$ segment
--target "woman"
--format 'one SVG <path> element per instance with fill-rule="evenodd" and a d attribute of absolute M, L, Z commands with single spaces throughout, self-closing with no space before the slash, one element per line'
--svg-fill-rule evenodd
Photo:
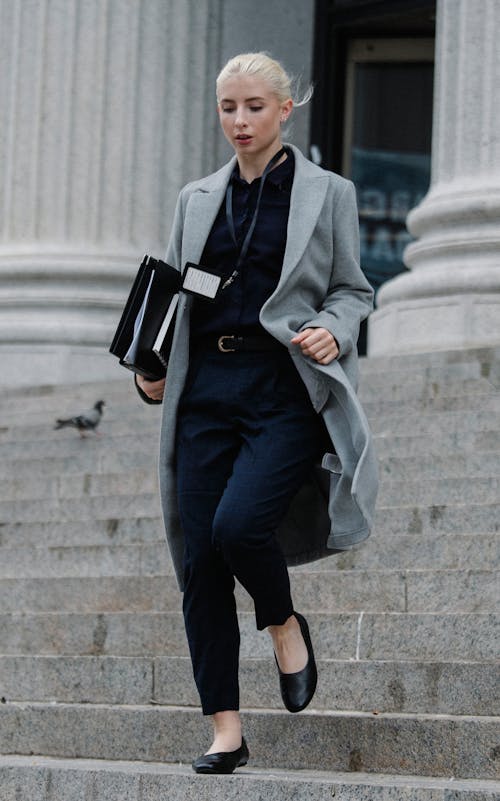
<path fill-rule="evenodd" d="M 257 629 L 267 628 L 272 638 L 283 702 L 292 713 L 307 707 L 316 688 L 316 665 L 306 620 L 293 609 L 286 558 L 275 534 L 292 501 L 325 451 L 337 451 L 324 457 L 323 465 L 331 472 L 330 512 L 336 521 L 321 554 L 307 543 L 308 531 L 302 531 L 304 559 L 314 558 L 330 549 L 346 548 L 368 536 L 376 489 L 374 460 L 366 421 L 356 399 L 356 343 L 360 322 L 371 310 L 372 292 L 358 265 L 358 224 L 353 184 L 310 163 L 295 147 L 282 145 L 281 128 L 293 110 L 290 81 L 280 64 L 262 53 L 238 55 L 227 63 L 217 78 L 217 107 L 224 135 L 235 151 L 235 158 L 217 173 L 187 185 L 180 193 L 166 260 L 182 271 L 188 261 L 197 264 L 203 278 L 221 276 L 215 301 L 203 296 L 203 281 L 181 297 L 166 382 L 136 378 L 143 399 L 161 402 L 166 384 L 160 460 L 160 479 L 167 534 L 184 599 L 183 607 L 188 641 L 203 713 L 213 717 L 214 739 L 208 751 L 192 763 L 196 773 L 229 773 L 249 760 L 239 714 L 238 666 L 239 634 L 233 590 L 236 577 L 254 599 Z"/>

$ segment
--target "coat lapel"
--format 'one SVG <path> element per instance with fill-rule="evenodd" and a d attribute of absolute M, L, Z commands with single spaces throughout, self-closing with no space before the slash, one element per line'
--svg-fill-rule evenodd
<path fill-rule="evenodd" d="M 234 158 L 216 173 L 199 182 L 199 188 L 190 195 L 186 209 L 183 230 L 182 259 L 183 268 L 187 261 L 199 263 L 206 242 L 220 207 L 224 199 L 227 185 L 234 166 Z"/>
<path fill-rule="evenodd" d="M 323 206 L 328 185 L 328 177 L 314 165 L 304 158 L 300 151 L 292 146 L 295 157 L 295 172 L 291 196 L 287 235 L 287 240 L 281 276 L 277 292 L 301 259 L 314 230 Z"/>

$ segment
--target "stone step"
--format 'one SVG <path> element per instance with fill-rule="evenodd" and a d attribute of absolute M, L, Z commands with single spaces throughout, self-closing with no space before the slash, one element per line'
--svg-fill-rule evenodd
<path fill-rule="evenodd" d="M 465 801 L 497 801 L 500 793 L 500 782 L 489 780 L 442 778 L 350 772 L 334 772 L 303 770 L 258 769 L 247 766 L 228 776 L 194 775 L 191 766 L 161 762 L 120 761 L 81 759 L 59 759 L 51 757 L 10 755 L 0 757 L 0 801 L 23 799 L 35 801 L 80 801 L 84 798 L 96 801 L 198 801 L 215 797 L 219 801 L 282 801 L 286 799 L 314 801 L 331 801 L 332 797 L 344 801 Z"/>
<path fill-rule="evenodd" d="M 5 501 L 24 499 L 48 499 L 80 498 L 86 496 L 135 495 L 150 495 L 158 492 L 158 482 L 156 468 L 151 463 L 148 468 L 140 469 L 131 469 L 127 471 L 116 473 L 78 473 L 47 476 L 43 474 L 27 476 L 23 472 L 20 477 L 4 479 L 0 486 L 0 500 Z"/>
<path fill-rule="evenodd" d="M 133 518 L 122 517 L 94 520 L 90 526 L 86 520 L 50 521 L 20 522 L 3 523 L 0 527 L 0 547 L 65 546 L 76 546 L 148 544 L 154 542 L 161 543 L 165 542 L 164 527 L 160 515 Z"/>
<path fill-rule="evenodd" d="M 47 479 L 56 476 L 65 476 L 67 481 L 71 475 L 80 474 L 99 475 L 126 473 L 132 470 L 149 470 L 156 474 L 157 461 L 156 452 L 157 442 L 154 442 L 153 453 L 144 448 L 126 448 L 120 451 L 113 442 L 113 448 L 90 450 L 84 449 L 70 454 L 41 458 L 12 459 L 4 458 L 0 463 L 0 480 L 22 476 L 26 478 L 43 476 Z M 381 438 L 376 438 L 381 479 L 387 476 L 399 480 L 411 480 L 416 477 L 459 478 L 466 476 L 475 477 L 492 477 L 500 474 L 500 456 L 498 451 L 468 452 L 463 451 L 437 452 L 427 459 L 424 468 L 420 454 L 395 456 L 386 454 L 387 447 L 380 448 Z M 422 447 L 422 454 L 426 450 Z"/>
<path fill-rule="evenodd" d="M 121 392 L 99 394 L 94 392 L 84 399 L 79 398 L 69 392 L 62 396 L 58 396 L 50 399 L 23 398 L 7 405 L 0 392 L 0 417 L 3 426 L 22 428 L 26 425 L 54 426 L 56 419 L 71 417 L 88 412 L 99 398 L 105 399 L 101 424 L 124 417 L 145 421 L 161 417 L 161 405 L 144 403 L 136 392 L 130 392 L 128 386 L 122 388 Z M 486 393 L 491 386 L 488 382 L 477 384 L 477 379 L 467 382 L 471 391 L 483 388 Z"/>
<path fill-rule="evenodd" d="M 403 402 L 397 400 L 376 398 L 370 401 L 362 401 L 363 408 L 372 425 L 377 426 L 379 418 L 383 416 L 415 413 L 427 414 L 431 413 L 464 412 L 468 414 L 477 409 L 498 413 L 500 409 L 500 391 L 492 391 L 486 394 L 467 395 L 447 397 L 448 396 L 421 400 L 418 396 Z"/>
<path fill-rule="evenodd" d="M 500 476 L 500 453 L 496 451 L 479 453 L 453 453 L 435 454 L 423 464 L 421 456 L 386 456 L 379 458 L 379 474 L 381 482 L 388 477 L 395 480 L 404 481 L 412 481 L 416 478 L 435 479 L 472 477 L 472 478 Z"/>
<path fill-rule="evenodd" d="M 176 609 L 176 582 L 165 544 L 111 547 L 101 546 L 90 547 L 2 549 L 2 561 L 0 565 L 0 596 L 8 607 L 19 600 L 22 609 L 28 600 L 32 604 L 63 603 L 64 597 L 74 591 L 78 604 L 85 604 L 87 598 L 107 598 L 114 608 L 128 609 L 134 597 L 150 608 L 155 598 L 155 609 L 169 609 L 173 596 Z M 297 608 L 305 610 L 358 611 L 369 608 L 373 611 L 446 612 L 500 612 L 500 585 L 498 569 L 471 570 L 403 569 L 337 569 L 334 556 L 330 561 L 330 568 L 317 569 L 315 564 L 291 571 L 294 600 Z M 252 609 L 250 598 L 241 590 L 237 594 L 241 609 Z M 69 578 L 76 579 L 65 592 L 60 582 Z M 24 578 L 25 595 L 18 599 L 20 583 Z M 44 586 L 43 581 L 54 582 L 53 588 Z M 29 584 L 30 580 L 39 580 L 39 585 Z M 94 595 L 90 590 L 95 584 Z"/>
<path fill-rule="evenodd" d="M 476 408 L 468 411 L 466 415 L 460 412 L 418 412 L 414 411 L 382 414 L 370 421 L 375 433 L 379 435 L 402 436 L 437 435 L 474 432 L 495 431 L 500 430 L 500 411 L 485 411 L 481 408 Z"/>
<path fill-rule="evenodd" d="M 298 715 L 272 710 L 249 710 L 242 713 L 243 725 L 252 755 L 252 763 L 255 767 L 294 769 L 361 770 L 395 774 L 429 774 L 433 776 L 484 779 L 499 779 L 497 749 L 492 746 L 498 733 L 499 717 L 388 713 L 337 712 L 308 710 Z M 48 756 L 175 762 L 189 762 L 193 756 L 202 753 L 210 739 L 211 723 L 203 720 L 198 710 L 154 705 L 79 705 L 7 702 L 0 707 L 0 753 L 41 754 Z"/>
<path fill-rule="evenodd" d="M 499 531 L 500 504 L 465 504 L 456 504 L 451 506 L 441 505 L 420 506 L 420 505 L 396 507 L 384 507 L 380 504 L 376 510 L 376 530 L 384 529 L 387 533 L 394 534 L 398 533 L 412 535 L 452 533 L 456 532 L 469 533 L 491 533 Z"/>
<path fill-rule="evenodd" d="M 484 661 L 497 659 L 500 616 L 494 614 L 370 613 L 329 613 L 307 612 L 317 658 L 431 661 Z M 153 655 L 188 656 L 182 612 L 148 612 L 58 613 L 0 614 L 0 653 L 6 655 L 87 655 L 140 656 Z M 253 612 L 240 612 L 239 617 L 242 634 L 241 657 L 270 657 L 270 644 L 267 634 L 256 631 Z"/>
<path fill-rule="evenodd" d="M 117 521 L 127 517 L 133 526 L 135 520 L 143 518 L 160 517 L 160 504 L 158 493 L 136 497 L 120 496 L 99 496 L 74 499 L 0 501 L 0 534 L 3 529 L 12 531 L 12 526 L 18 524 L 62 524 L 77 521 L 108 526 L 113 529 Z M 498 531 L 499 504 L 479 504 L 465 503 L 448 506 L 444 504 L 396 506 L 385 506 L 379 504 L 376 511 L 376 528 L 391 534 L 423 534 L 455 532 L 462 533 L 492 533 Z"/>
<path fill-rule="evenodd" d="M 140 448 L 136 446 L 120 449 L 119 442 L 113 442 L 113 446 L 104 448 L 100 447 L 95 449 L 84 447 L 71 448 L 72 452 L 65 455 L 10 459 L 5 457 L 0 463 L 0 480 L 18 476 L 29 477 L 42 475 L 48 477 L 63 475 L 68 476 L 83 473 L 87 474 L 98 475 L 109 473 L 123 473 L 133 470 L 148 469 L 152 471 L 156 471 L 157 460 L 156 456 L 157 442 L 155 438 L 150 451 L 147 447 Z"/>
<path fill-rule="evenodd" d="M 468 715 L 500 715 L 498 685 L 500 678 L 500 664 L 468 662 L 354 661 L 324 659 L 318 661 L 318 686 L 314 699 L 314 709 L 354 710 L 365 712 L 393 712 Z M 198 706 L 199 700 L 192 673 L 190 657 L 38 656 L 0 656 L 0 696 L 8 701 L 108 704 L 150 704 Z M 241 704 L 248 708 L 272 708 L 280 706 L 277 672 L 273 659 L 269 658 L 243 658 L 240 665 Z"/>
<path fill-rule="evenodd" d="M 482 377 L 460 378 L 442 376 L 430 378 L 424 374 L 418 373 L 414 375 L 407 375 L 401 383 L 389 376 L 372 374 L 367 376 L 362 375 L 358 394 L 362 404 L 380 401 L 385 401 L 404 404 L 416 401 L 423 404 L 441 399 L 467 397 L 473 402 L 476 397 L 498 391 L 496 383 Z"/>
<path fill-rule="evenodd" d="M 62 428 L 54 431 L 54 420 L 49 420 L 42 424 L 25 424 L 21 426 L 12 426 L 4 425 L 0 426 L 0 444 L 37 442 L 50 439 L 67 441 L 76 445 L 82 438 L 75 428 Z M 160 424 L 159 417 L 155 415 L 139 420 L 135 415 L 131 417 L 122 417 L 121 419 L 103 418 L 97 433 L 91 432 L 84 438 L 90 441 L 105 442 L 116 437 L 127 436 L 132 432 L 136 432 L 136 439 L 138 443 L 142 436 L 149 437 L 158 436 Z"/>
<path fill-rule="evenodd" d="M 97 452 L 85 449 L 68 455 L 26 459 L 3 459 L 0 463 L 0 478 L 3 484 L 5 480 L 14 479 L 19 483 L 24 480 L 40 479 L 43 475 L 45 481 L 55 477 L 63 476 L 66 483 L 71 480 L 71 476 L 90 475 L 94 480 L 103 475 L 128 473 L 132 471 L 148 470 L 156 476 L 157 465 L 156 442 L 153 451 L 137 448 L 119 450 L 115 447 L 106 449 L 99 448 Z M 492 477 L 500 475 L 500 456 L 498 451 L 470 452 L 435 452 L 422 465 L 422 455 L 430 456 L 425 450 L 424 444 L 417 440 L 411 440 L 410 448 L 416 443 L 420 445 L 421 453 L 397 456 L 388 454 L 389 446 L 396 443 L 386 443 L 384 438 L 377 438 L 376 442 L 379 459 L 379 470 L 381 480 L 388 477 L 398 480 L 415 480 L 415 478 L 432 478 Z"/>
<path fill-rule="evenodd" d="M 366 409 L 372 404 L 384 404 L 397 410 L 403 406 L 407 408 L 429 409 L 452 408 L 455 402 L 462 408 L 480 407 L 489 397 L 498 399 L 500 384 L 483 377 L 460 378 L 441 376 L 431 379 L 424 375 L 416 374 L 405 378 L 402 382 L 388 380 L 385 376 L 370 376 L 368 381 L 361 383 L 359 398 Z M 67 418 L 86 411 L 92 407 L 97 397 L 96 392 L 84 402 L 70 395 L 52 398 L 50 402 L 23 398 L 10 406 L 4 406 L 0 394 L 0 408 L 2 428 L 16 429 L 37 426 L 45 430 L 48 426 L 52 429 L 56 418 Z M 161 407 L 145 405 L 136 394 L 131 394 L 125 386 L 120 393 L 111 397 L 107 395 L 101 426 L 105 427 L 111 422 L 123 419 L 134 421 L 138 424 L 161 418 Z"/>
<path fill-rule="evenodd" d="M 6 501 L 0 501 L 0 524 L 16 522 L 46 522 L 51 521 L 58 522 L 78 520 L 86 520 L 91 524 L 96 520 L 107 520 L 111 518 L 126 517 L 134 518 L 155 515 L 160 515 L 160 502 L 158 492 L 146 495 L 89 496 L 82 498 L 64 498 Z"/>
<path fill-rule="evenodd" d="M 67 499 L 84 499 L 88 497 L 132 496 L 138 499 L 143 495 L 149 496 L 158 492 L 158 480 L 156 466 L 145 469 L 133 469 L 117 473 L 80 473 L 46 476 L 44 474 L 6 478 L 0 483 L 0 502 L 41 500 L 45 502 Z M 417 500 L 419 504 L 461 504 L 466 497 L 469 503 L 494 503 L 500 496 L 500 476 L 433 478 L 425 474 L 414 476 L 412 480 L 398 480 L 381 472 L 378 500 L 380 506 L 406 505 Z"/>
<path fill-rule="evenodd" d="M 489 477 L 435 478 L 420 477 L 410 481 L 399 481 L 386 477 L 382 474 L 377 502 L 381 507 L 394 506 L 402 506 L 417 502 L 421 505 L 445 505 L 450 506 L 463 504 L 466 499 L 472 504 L 490 504 L 500 499 L 500 477 Z"/>
<path fill-rule="evenodd" d="M 500 431 L 500 410 L 490 410 L 475 406 L 465 414 L 461 411 L 407 411 L 403 406 L 393 413 L 382 407 L 380 412 L 370 419 L 374 434 L 396 436 L 415 436 L 474 433 L 493 430 Z M 76 447 L 75 442 L 81 439 L 74 429 L 62 429 L 58 431 L 51 431 L 52 426 L 46 425 L 25 425 L 21 427 L 1 426 L 0 431 L 0 444 L 5 449 L 5 445 L 39 442 L 51 439 L 55 442 L 60 440 L 71 443 Z M 134 419 L 108 419 L 106 426 L 102 425 L 102 436 L 91 433 L 86 439 L 101 443 L 112 438 L 130 435 L 130 431 L 136 431 L 136 441 L 140 442 L 142 437 L 158 437 L 159 427 L 159 419 L 152 416 L 138 422 Z"/>
<path fill-rule="evenodd" d="M 425 465 L 437 456 L 449 455 L 468 456 L 474 453 L 493 453 L 497 455 L 500 451 L 500 432 L 492 429 L 478 432 L 464 431 L 459 430 L 453 433 L 442 434 L 436 433 L 424 435 L 410 433 L 406 435 L 394 435 L 388 427 L 385 431 L 376 429 L 373 434 L 375 449 L 379 460 L 390 457 L 425 458 Z"/>
<path fill-rule="evenodd" d="M 481 375 L 488 377 L 500 361 L 500 350 L 498 346 L 479 348 L 462 348 L 458 349 L 395 355 L 387 355 L 375 357 L 365 357 L 360 359 L 360 366 L 362 375 L 375 375 L 390 374 L 394 372 L 403 372 L 410 374 L 431 371 L 435 369 L 440 370 L 457 368 L 461 365 L 473 365 Z"/>
<path fill-rule="evenodd" d="M 156 464 L 159 438 L 159 423 L 156 431 L 154 427 L 148 433 L 144 427 L 135 427 L 118 436 L 103 435 L 98 437 L 94 435 L 81 439 L 75 431 L 63 430 L 54 433 L 54 437 L 45 436 L 37 440 L 31 440 L 4 442 L 0 439 L 0 463 L 6 460 L 14 460 L 24 464 L 43 459 L 93 459 L 98 471 L 99 465 L 109 458 L 110 453 L 122 454 L 128 452 L 133 464 L 133 455 L 137 450 L 149 454 L 152 465 Z M 500 452 L 500 429 L 495 430 L 493 425 L 483 431 L 470 431 L 458 429 L 453 432 L 444 433 L 436 432 L 425 434 L 410 430 L 402 435 L 395 432 L 388 425 L 382 430 L 375 420 L 374 439 L 377 453 L 380 459 L 387 456 L 413 457 L 424 456 L 428 458 L 435 455 L 452 454 L 457 453 L 461 455 L 477 452 Z"/>
<path fill-rule="evenodd" d="M 31 440 L 5 442 L 0 439 L 0 462 L 4 459 L 13 459 L 24 462 L 29 462 L 35 459 L 70 458 L 74 456 L 78 458 L 80 454 L 91 454 L 95 459 L 98 465 L 100 458 L 107 458 L 103 455 L 112 450 L 120 454 L 126 451 L 131 453 L 139 449 L 150 454 L 151 464 L 155 464 L 158 447 L 159 427 L 157 432 L 147 434 L 141 429 L 135 431 L 131 430 L 122 435 L 112 437 L 106 434 L 99 436 L 92 435 L 82 439 L 77 432 L 63 429 L 51 436 L 46 435 L 38 440 Z"/>
<path fill-rule="evenodd" d="M 500 563 L 500 533 L 480 534 L 463 534 L 453 531 L 446 533 L 432 533 L 423 535 L 392 533 L 385 530 L 382 519 L 380 525 L 368 540 L 356 547 L 310 564 L 312 570 L 377 569 L 488 569 Z M 75 521 L 64 523 L 44 523 L 6 524 L 0 527 L 0 548 L 19 549 L 19 564 L 29 564 L 33 562 L 32 548 L 49 549 L 55 554 L 64 549 L 59 559 L 67 561 L 70 554 L 65 551 L 70 548 L 89 549 L 90 554 L 98 547 L 111 548 L 118 553 L 120 547 L 134 545 L 155 546 L 166 554 L 163 524 L 159 518 L 95 520 L 90 527 L 86 521 Z M 74 554 L 81 558 L 82 552 L 77 550 Z M 41 549 L 37 554 L 37 558 L 41 556 Z"/>

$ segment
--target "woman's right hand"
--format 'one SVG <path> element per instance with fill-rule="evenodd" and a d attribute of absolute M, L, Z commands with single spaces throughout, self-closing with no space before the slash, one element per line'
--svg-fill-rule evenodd
<path fill-rule="evenodd" d="M 157 381 L 151 381 L 136 373 L 136 382 L 140 389 L 152 400 L 159 401 L 163 400 L 165 384 L 165 380 L 164 378 Z"/>

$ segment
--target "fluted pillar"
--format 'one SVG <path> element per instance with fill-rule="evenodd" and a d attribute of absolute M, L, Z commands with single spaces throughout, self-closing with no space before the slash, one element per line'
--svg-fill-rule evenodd
<path fill-rule="evenodd" d="M 411 270 L 384 285 L 378 295 L 378 309 L 371 317 L 369 327 L 369 355 L 500 344 L 500 47 L 500 3 L 496 0 L 437 0 L 436 65 L 431 188 L 421 204 L 410 212 L 407 223 L 416 240 L 405 250 L 405 262 Z"/>
<path fill-rule="evenodd" d="M 214 168 L 216 127 L 214 82 L 220 59 L 220 0 L 41 0 L 0 0 L 0 221 L 0 332 L 1 384 L 94 379 L 113 373 L 115 364 L 107 349 L 132 277 L 144 252 L 163 255 L 177 192 L 181 184 Z"/>

